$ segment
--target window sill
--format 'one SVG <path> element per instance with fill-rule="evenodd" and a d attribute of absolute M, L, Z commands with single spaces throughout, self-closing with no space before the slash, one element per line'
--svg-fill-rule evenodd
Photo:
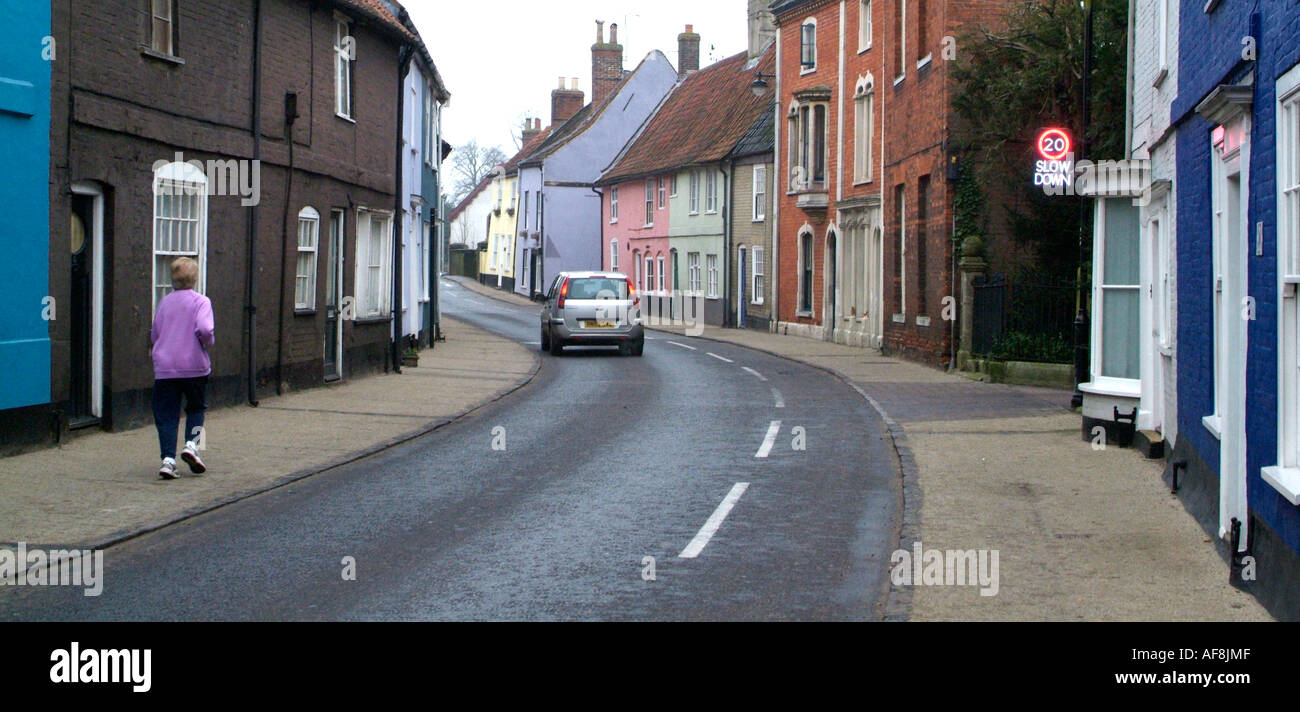
<path fill-rule="evenodd" d="M 359 317 L 352 322 L 357 325 L 387 324 L 391 322 L 391 315 L 382 315 L 363 318 Z"/>
<path fill-rule="evenodd" d="M 817 70 L 816 65 L 811 68 L 806 67 L 800 70 L 800 76 L 804 76 L 815 73 Z"/>
<path fill-rule="evenodd" d="M 763 300 L 754 300 L 756 301 L 751 301 L 750 304 L 754 306 L 761 306 L 765 303 L 764 302 Z"/>
<path fill-rule="evenodd" d="M 187 61 L 177 56 L 168 54 L 154 50 L 148 47 L 141 47 L 140 51 L 141 55 L 147 58 L 166 63 L 178 66 L 184 66 Z"/>
<path fill-rule="evenodd" d="M 895 314 L 891 316 L 893 322 L 899 324 L 906 324 L 906 314 Z"/>
<path fill-rule="evenodd" d="M 900 85 L 906 79 L 906 75 L 905 74 L 894 77 L 893 84 L 896 87 Z"/>
<path fill-rule="evenodd" d="M 813 318 L 813 312 L 809 310 L 810 311 L 796 311 L 795 316 L 798 318 Z"/>
<path fill-rule="evenodd" d="M 1286 468 L 1273 466 L 1262 468 L 1261 473 L 1262 479 L 1277 490 L 1285 499 L 1293 505 L 1300 506 L 1300 468 Z"/>
<path fill-rule="evenodd" d="M 314 316 L 317 314 L 317 310 L 314 308 L 295 308 L 294 313 L 295 317 L 303 317 Z"/>
<path fill-rule="evenodd" d="M 346 121 L 355 125 L 357 123 L 355 119 L 349 116 L 342 114 L 336 112 L 336 118 Z"/>
<path fill-rule="evenodd" d="M 855 187 L 862 186 L 866 186 L 871 184 L 875 181 L 873 177 L 869 177 L 864 180 L 859 180 L 854 182 L 853 185 Z"/>
<path fill-rule="evenodd" d="M 1152 86 L 1154 88 L 1158 88 L 1163 84 L 1169 73 L 1168 66 L 1162 66 L 1156 77 L 1153 81 Z"/>
<path fill-rule="evenodd" d="M 1134 379 L 1121 379 L 1110 377 L 1094 377 L 1090 383 L 1080 384 L 1079 388 L 1083 393 L 1118 398 L 1126 398 L 1139 399 L 1141 395 L 1141 381 Z"/>
<path fill-rule="evenodd" d="M 867 45 L 859 48 L 857 52 L 860 55 L 868 51 L 872 48 L 872 44 L 868 43 Z"/>
<path fill-rule="evenodd" d="M 1203 426 L 1217 439 L 1222 440 L 1222 424 L 1220 416 L 1205 416 L 1202 421 Z"/>
<path fill-rule="evenodd" d="M 926 56 L 920 59 L 916 63 L 916 67 L 919 69 L 924 67 L 930 64 L 932 60 L 932 54 L 927 54 Z"/>
<path fill-rule="evenodd" d="M 760 218 L 755 218 L 750 221 L 755 224 L 765 222 L 765 217 L 758 217 Z"/>
<path fill-rule="evenodd" d="M 931 326 L 931 321 L 930 317 L 926 316 L 918 316 L 915 320 L 915 325 L 923 327 L 927 327 Z"/>

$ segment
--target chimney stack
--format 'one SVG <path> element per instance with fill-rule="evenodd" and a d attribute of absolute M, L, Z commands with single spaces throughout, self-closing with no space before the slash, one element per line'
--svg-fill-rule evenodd
<path fill-rule="evenodd" d="M 617 41 L 618 24 L 611 24 L 609 41 L 605 42 L 603 21 L 597 20 L 597 42 L 591 47 L 592 55 L 592 103 L 597 105 L 604 101 L 614 90 L 622 79 L 623 71 L 623 48 Z"/>
<path fill-rule="evenodd" d="M 700 70 L 700 61 L 699 57 L 701 36 L 693 31 L 693 25 L 688 24 L 685 28 L 685 32 L 679 35 L 678 39 L 679 47 L 678 59 L 679 65 L 679 77 L 684 77 L 688 74 Z"/>
<path fill-rule="evenodd" d="M 540 132 L 539 120 L 535 123 L 533 118 L 526 118 L 524 124 L 521 135 L 521 142 L 523 146 L 527 146 L 531 140 L 537 136 Z"/>
<path fill-rule="evenodd" d="M 566 81 L 565 77 L 559 77 L 558 88 L 552 91 L 552 108 L 551 125 L 556 126 L 566 121 L 582 109 L 585 102 L 585 94 L 577 88 L 577 78 L 571 78 L 571 88 L 566 88 Z"/>
<path fill-rule="evenodd" d="M 749 0 L 748 18 L 749 28 L 748 60 L 752 60 L 761 55 L 775 40 L 776 32 L 773 13 L 769 10 L 770 0 Z"/>

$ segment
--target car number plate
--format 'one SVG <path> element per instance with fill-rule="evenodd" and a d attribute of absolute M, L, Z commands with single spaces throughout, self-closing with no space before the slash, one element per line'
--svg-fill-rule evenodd
<path fill-rule="evenodd" d="M 585 329 L 612 329 L 617 326 L 614 322 L 587 320 L 581 321 L 581 326 Z"/>

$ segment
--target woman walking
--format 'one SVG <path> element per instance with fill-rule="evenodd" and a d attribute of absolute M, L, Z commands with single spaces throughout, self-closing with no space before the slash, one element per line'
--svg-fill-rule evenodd
<path fill-rule="evenodd" d="M 170 480 L 178 479 L 176 457 L 179 416 L 183 397 L 185 416 L 185 445 L 181 455 L 192 473 L 199 474 L 207 470 L 198 453 L 204 441 L 203 427 L 206 408 L 205 391 L 211 367 L 207 350 L 214 344 L 214 320 L 210 299 L 194 291 L 199 275 L 198 263 L 182 256 L 171 263 L 171 274 L 174 291 L 164 297 L 158 305 L 151 332 L 152 355 L 155 377 L 152 405 L 161 448 L 162 464 L 159 470 L 160 478 Z"/>

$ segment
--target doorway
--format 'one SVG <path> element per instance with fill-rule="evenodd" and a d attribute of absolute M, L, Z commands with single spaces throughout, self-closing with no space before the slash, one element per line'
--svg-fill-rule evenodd
<path fill-rule="evenodd" d="M 343 376 L 343 337 L 344 307 L 342 298 L 344 270 L 345 214 L 343 210 L 331 210 L 327 257 L 326 323 L 324 337 L 324 361 L 326 382 L 340 380 Z"/>
<path fill-rule="evenodd" d="M 747 314 L 747 304 L 746 291 L 748 273 L 747 272 L 747 247 L 739 245 L 737 267 L 738 271 L 737 292 L 738 307 L 737 312 L 737 328 L 746 328 Z"/>
<path fill-rule="evenodd" d="M 825 289 L 823 324 L 823 331 L 825 340 L 834 342 L 835 338 L 835 330 L 838 323 L 838 255 L 837 234 L 832 231 L 827 234 L 825 260 L 826 268 L 824 272 L 826 282 Z"/>
<path fill-rule="evenodd" d="M 69 315 L 70 327 L 70 388 L 69 427 L 73 429 L 98 425 L 103 414 L 104 214 L 104 198 L 102 190 L 93 183 L 75 183 L 72 188 L 69 234 L 69 246 L 71 254 L 71 273 Z"/>

